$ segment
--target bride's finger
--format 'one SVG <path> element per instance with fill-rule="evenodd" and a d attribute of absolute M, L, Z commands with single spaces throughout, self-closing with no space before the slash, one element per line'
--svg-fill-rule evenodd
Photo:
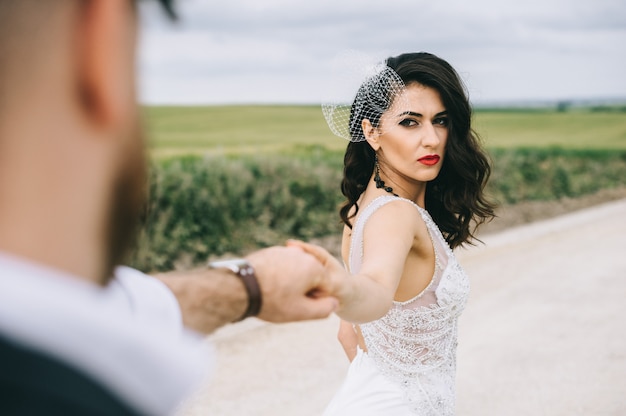
<path fill-rule="evenodd" d="M 287 247 L 297 247 L 301 249 L 307 253 L 314 256 L 315 258 L 323 264 L 326 265 L 332 256 L 326 250 L 321 247 L 298 240 L 287 240 Z"/>

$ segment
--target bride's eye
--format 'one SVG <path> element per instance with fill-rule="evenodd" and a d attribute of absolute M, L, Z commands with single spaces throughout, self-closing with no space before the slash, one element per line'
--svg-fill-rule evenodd
<path fill-rule="evenodd" d="M 399 123 L 401 126 L 408 127 L 416 126 L 418 124 L 417 121 L 416 121 L 412 119 L 404 119 L 399 122 Z"/>
<path fill-rule="evenodd" d="M 435 119 L 433 124 L 444 127 L 447 127 L 449 123 L 448 118 L 446 117 L 440 117 Z"/>

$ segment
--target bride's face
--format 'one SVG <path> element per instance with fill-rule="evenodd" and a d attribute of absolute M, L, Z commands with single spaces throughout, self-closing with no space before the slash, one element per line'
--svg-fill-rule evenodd
<path fill-rule="evenodd" d="M 427 182 L 436 178 L 442 167 L 448 135 L 448 116 L 438 91 L 420 84 L 414 83 L 408 85 L 402 94 L 381 118 L 381 128 L 370 130 L 375 133 L 367 139 L 377 152 L 381 168 L 389 176 L 394 176 L 394 181 L 401 180 L 411 182 Z"/>

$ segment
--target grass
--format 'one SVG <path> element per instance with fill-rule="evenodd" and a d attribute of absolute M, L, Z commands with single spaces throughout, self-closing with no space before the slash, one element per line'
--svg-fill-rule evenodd
<path fill-rule="evenodd" d="M 331 150 L 342 150 L 347 142 L 330 135 L 319 106 L 209 106 L 207 107 L 146 107 L 147 120 L 152 140 L 152 154 L 158 158 L 186 154 L 254 154 L 259 152 L 269 154 L 276 152 L 287 153 L 296 149 L 316 144 Z"/>
<path fill-rule="evenodd" d="M 145 107 L 145 113 L 151 140 L 151 154 L 158 159 L 182 155 L 226 155 L 291 153 L 315 147 L 340 152 L 345 148 L 346 141 L 331 134 L 326 125 L 319 106 L 206 106 L 202 107 Z M 573 109 L 563 112 L 548 110 L 518 110 L 514 111 L 480 110 L 475 113 L 474 127 L 481 135 L 489 148 L 539 148 L 560 147 L 568 149 L 603 149 L 626 150 L 626 111 L 594 111 L 582 109 Z"/>
<path fill-rule="evenodd" d="M 477 112 L 475 122 L 475 129 L 480 133 L 489 148 L 534 148 L 557 147 L 568 149 L 609 149 L 622 150 L 626 149 L 626 112 L 600 112 L 580 110 L 572 110 L 568 112 L 545 111 L 491 112 Z"/>

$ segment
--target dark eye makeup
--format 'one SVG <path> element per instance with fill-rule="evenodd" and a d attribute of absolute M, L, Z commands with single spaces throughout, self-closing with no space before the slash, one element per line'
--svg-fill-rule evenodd
<path fill-rule="evenodd" d="M 439 117 L 434 120 L 434 124 L 436 124 L 442 126 L 447 127 L 449 123 L 449 121 L 448 117 Z"/>
<path fill-rule="evenodd" d="M 418 123 L 416 120 L 408 118 L 404 119 L 399 122 L 399 125 L 406 127 L 411 127 L 417 125 Z"/>

